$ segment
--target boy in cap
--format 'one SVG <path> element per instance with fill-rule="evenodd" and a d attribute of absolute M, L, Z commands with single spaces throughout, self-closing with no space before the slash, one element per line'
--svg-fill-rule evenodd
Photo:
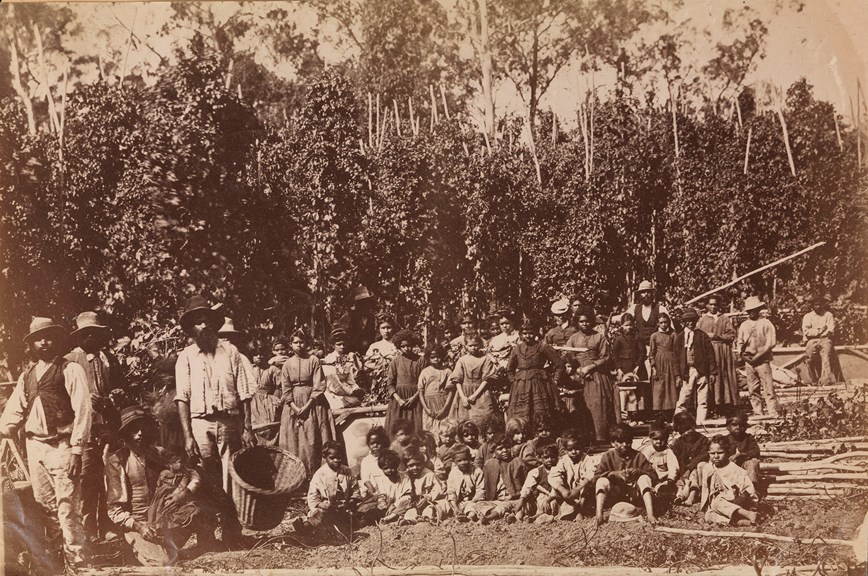
<path fill-rule="evenodd" d="M 48 550 L 60 550 L 61 534 L 63 544 L 62 549 L 66 565 L 74 569 L 84 566 L 84 532 L 80 517 L 81 496 L 79 478 L 82 466 L 82 450 L 89 436 L 92 416 L 91 397 L 86 375 L 82 366 L 61 356 L 68 331 L 48 318 L 37 317 L 31 322 L 29 332 L 24 339 L 38 360 L 21 375 L 0 417 L 0 437 L 9 437 L 23 424 L 26 437 L 26 450 L 31 483 L 35 500 L 45 513 Z"/>
<path fill-rule="evenodd" d="M 767 306 L 759 298 L 752 296 L 746 299 L 744 308 L 749 317 L 738 328 L 736 347 L 745 363 L 745 368 L 750 401 L 755 415 L 763 414 L 763 396 L 765 401 L 768 412 L 771 416 L 778 416 L 778 405 L 770 362 L 773 356 L 772 350 L 776 343 L 776 333 L 774 325 L 766 318 L 760 317 L 760 311 Z M 762 387 L 762 393 L 760 393 L 760 382 Z"/>
<path fill-rule="evenodd" d="M 569 339 L 577 330 L 571 319 L 572 316 L 570 302 L 566 297 L 553 302 L 551 308 L 551 312 L 557 321 L 557 325 L 549 330 L 543 338 L 549 345 L 556 346 L 564 346 Z"/>
<path fill-rule="evenodd" d="M 695 395 L 696 405 L 696 422 L 703 425 L 707 417 L 709 381 L 717 375 L 717 366 L 712 343 L 709 337 L 704 331 L 696 329 L 696 324 L 699 319 L 698 312 L 692 308 L 687 308 L 682 312 L 681 319 L 684 330 L 675 335 L 674 341 L 682 383 L 676 408 L 676 412 L 687 411 L 688 405 L 692 403 Z"/>
<path fill-rule="evenodd" d="M 92 423 L 89 438 L 82 449 L 81 498 L 82 521 L 87 541 L 96 542 L 102 535 L 111 540 L 114 536 L 107 513 L 103 477 L 103 452 L 106 445 L 110 444 L 117 432 L 119 424 L 119 412 L 109 397 L 114 390 L 124 390 L 124 377 L 120 363 L 108 347 L 110 333 L 109 328 L 99 323 L 97 313 L 92 311 L 85 311 L 76 316 L 76 329 L 69 336 L 70 343 L 76 347 L 64 357 L 69 361 L 76 362 L 84 368 L 91 395 Z"/>

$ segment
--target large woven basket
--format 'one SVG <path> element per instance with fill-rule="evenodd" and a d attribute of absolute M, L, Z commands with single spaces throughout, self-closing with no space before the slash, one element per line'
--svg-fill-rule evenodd
<path fill-rule="evenodd" d="M 238 512 L 239 520 L 244 527 L 254 530 L 269 530 L 277 526 L 282 521 L 291 493 L 302 486 L 306 478 L 306 470 L 304 464 L 294 455 L 278 447 L 258 445 L 240 450 L 231 456 L 230 473 L 232 480 L 232 495 Z"/>

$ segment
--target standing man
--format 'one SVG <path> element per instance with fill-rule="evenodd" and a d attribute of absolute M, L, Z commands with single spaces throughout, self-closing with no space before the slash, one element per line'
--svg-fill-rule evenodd
<path fill-rule="evenodd" d="M 224 320 L 223 315 L 209 307 L 207 302 L 201 295 L 193 295 L 187 302 L 179 324 L 194 341 L 179 354 L 175 367 L 176 381 L 176 397 L 186 452 L 192 464 L 202 461 L 202 482 L 207 486 L 219 515 L 223 543 L 230 548 L 242 547 L 241 527 L 231 495 L 231 479 L 229 473 L 230 458 L 244 443 L 251 445 L 255 442 L 250 420 L 249 401 L 252 395 L 239 351 L 227 341 L 218 340 L 218 332 Z"/>
<path fill-rule="evenodd" d="M 710 338 L 704 331 L 697 328 L 696 324 L 699 319 L 697 311 L 692 308 L 687 308 L 682 312 L 681 319 L 684 329 L 675 335 L 675 350 L 679 363 L 679 370 L 682 382 L 675 413 L 687 411 L 695 397 L 695 415 L 697 424 L 703 425 L 708 415 L 708 399 L 709 381 L 715 377 L 718 372 L 712 342 Z"/>
<path fill-rule="evenodd" d="M 809 370 L 813 385 L 823 385 L 832 384 L 835 380 L 832 367 L 832 356 L 834 349 L 831 338 L 835 330 L 835 321 L 832 313 L 828 309 L 828 301 L 822 297 L 816 297 L 812 304 L 813 309 L 804 315 L 802 323 L 802 344 L 806 347 L 805 354 L 811 364 L 814 364 L 819 356 L 821 368 L 818 382 L 816 381 L 816 369 Z"/>
<path fill-rule="evenodd" d="M 636 291 L 636 297 L 638 301 L 634 306 L 632 313 L 634 318 L 639 340 L 646 349 L 645 367 L 649 378 L 653 377 L 651 373 L 650 342 L 651 335 L 658 330 L 658 319 L 661 314 L 668 314 L 666 307 L 655 301 L 655 288 L 651 281 L 643 280 L 639 285 Z"/>
<path fill-rule="evenodd" d="M 117 435 L 120 422 L 118 411 L 109 398 L 114 389 L 123 389 L 123 373 L 119 361 L 108 349 L 110 333 L 109 328 L 99 323 L 97 313 L 92 311 L 85 311 L 76 316 L 76 329 L 69 336 L 70 343 L 76 347 L 65 356 L 66 360 L 77 363 L 84 368 L 91 397 L 92 423 L 89 438 L 82 449 L 81 494 L 81 513 L 85 536 L 89 542 L 96 542 L 104 536 L 112 540 L 115 533 L 109 529 L 112 525 L 107 512 L 105 488 L 103 477 L 103 450 Z"/>
<path fill-rule="evenodd" d="M 354 291 L 349 310 L 336 322 L 334 327 L 344 329 L 347 333 L 347 341 L 348 351 L 355 352 L 360 355 L 365 354 L 371 344 L 375 341 L 377 325 L 375 315 L 375 300 L 373 295 L 364 285 L 360 285 Z"/>
<path fill-rule="evenodd" d="M 763 414 L 763 396 L 767 407 L 769 415 L 776 417 L 779 409 L 774 387 L 772 371 L 770 363 L 773 356 L 772 350 L 776 343 L 776 332 L 774 326 L 768 319 L 760 316 L 760 311 L 767 305 L 755 296 L 751 296 L 745 299 L 744 309 L 749 317 L 738 328 L 736 347 L 745 363 L 745 368 L 750 401 L 755 415 Z M 762 387 L 762 392 L 760 392 L 760 382 Z"/>
<path fill-rule="evenodd" d="M 720 311 L 720 299 L 713 294 L 707 301 L 707 312 L 697 320 L 696 327 L 706 333 L 711 339 L 718 371 L 716 376 L 709 385 L 710 389 L 710 403 L 714 408 L 718 415 L 728 416 L 740 403 L 737 378 L 732 346 L 737 334 L 731 319 L 725 314 Z"/>
<path fill-rule="evenodd" d="M 92 414 L 90 393 L 84 369 L 78 364 L 67 360 L 61 355 L 68 332 L 48 318 L 36 317 L 30 324 L 29 333 L 24 339 L 37 358 L 37 362 L 22 374 L 0 417 L 0 437 L 9 437 L 23 424 L 26 437 L 26 452 L 31 483 L 35 500 L 44 512 L 48 553 L 61 550 L 65 564 L 73 570 L 84 566 L 84 533 L 80 516 L 81 496 L 79 480 L 82 466 L 82 451 L 89 436 Z"/>

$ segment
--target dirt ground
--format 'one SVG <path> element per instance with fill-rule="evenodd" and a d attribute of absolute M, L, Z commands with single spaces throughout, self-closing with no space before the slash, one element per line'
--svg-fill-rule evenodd
<path fill-rule="evenodd" d="M 201 569 L 205 572 L 276 568 L 321 568 L 354 566 L 362 569 L 376 565 L 398 568 L 426 565 L 448 567 L 453 564 L 564 566 L 599 566 L 616 565 L 646 568 L 667 568 L 674 572 L 690 572 L 724 564 L 775 566 L 822 564 L 828 574 L 865 574 L 865 565 L 858 567 L 850 547 L 788 543 L 760 543 L 753 539 L 689 536 L 657 532 L 645 522 L 609 523 L 597 529 L 591 519 L 542 525 L 497 522 L 490 525 L 462 524 L 449 520 L 438 526 L 431 525 L 367 527 L 351 533 L 329 528 L 298 538 L 288 525 L 291 510 L 283 524 L 268 534 L 259 533 L 259 544 L 250 551 L 211 553 L 183 560 L 181 569 Z M 851 540 L 868 509 L 868 495 L 848 499 L 775 501 L 767 521 L 752 530 L 807 539 L 823 537 Z M 738 532 L 744 529 L 706 525 L 696 508 L 673 508 L 660 519 L 660 526 Z M 292 503 L 296 510 L 301 509 L 301 500 Z"/>

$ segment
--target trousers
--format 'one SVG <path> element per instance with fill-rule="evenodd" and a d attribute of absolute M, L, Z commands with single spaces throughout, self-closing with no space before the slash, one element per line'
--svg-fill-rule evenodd
<path fill-rule="evenodd" d="M 699 425 L 706 420 L 708 407 L 708 378 L 700 375 L 695 367 L 689 366 L 689 373 L 687 381 L 682 384 L 676 406 L 676 413 L 688 411 L 688 406 L 692 403 L 695 395 L 696 409 L 696 421 Z"/>
<path fill-rule="evenodd" d="M 773 416 L 777 416 L 779 412 L 778 401 L 775 392 L 771 366 L 769 361 L 755 366 L 745 362 L 745 369 L 750 402 L 755 415 L 763 414 L 763 398 L 765 402 L 769 414 Z"/>
<path fill-rule="evenodd" d="M 240 536 L 241 528 L 234 502 L 232 498 L 231 478 L 229 470 L 231 456 L 240 449 L 242 444 L 241 433 L 242 426 L 239 416 L 217 415 L 206 418 L 191 418 L 191 427 L 193 436 L 199 448 L 202 459 L 202 481 L 207 486 L 215 508 L 218 512 L 224 539 L 228 536 L 232 538 Z"/>

